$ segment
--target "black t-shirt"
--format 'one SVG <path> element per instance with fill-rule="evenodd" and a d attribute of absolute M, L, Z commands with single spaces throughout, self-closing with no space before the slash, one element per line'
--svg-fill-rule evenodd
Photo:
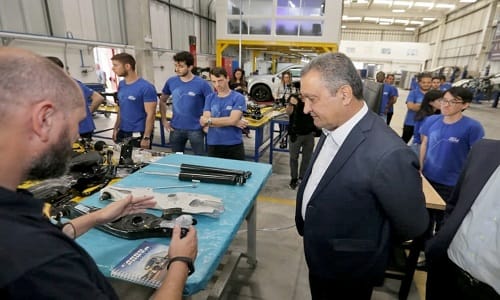
<path fill-rule="evenodd" d="M 289 118 L 289 128 L 288 130 L 290 135 L 306 135 L 316 131 L 317 128 L 315 127 L 313 119 L 309 114 L 304 114 L 304 103 L 300 100 L 295 106 L 293 111 Z"/>
<path fill-rule="evenodd" d="M 0 274 L 0 299 L 100 299 L 119 299 L 112 287 L 103 275 L 87 252 L 43 216 L 42 211 L 43 203 L 35 198 L 28 192 L 19 190 L 15 192 L 0 188 L 0 264 L 2 268 Z"/>

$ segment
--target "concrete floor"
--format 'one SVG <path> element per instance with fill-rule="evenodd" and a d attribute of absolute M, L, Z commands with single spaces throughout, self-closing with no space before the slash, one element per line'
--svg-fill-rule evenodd
<path fill-rule="evenodd" d="M 288 153 L 275 152 L 273 159 L 273 173 L 265 186 L 259 195 L 257 203 L 257 250 L 258 264 L 255 269 L 250 269 L 243 258 L 240 263 L 234 275 L 231 279 L 222 298 L 234 300 L 241 300 L 260 299 L 265 300 L 284 299 L 297 300 L 310 299 L 307 267 L 305 263 L 301 237 L 297 233 L 294 225 L 295 203 L 296 191 L 288 188 L 289 178 L 289 169 Z M 491 108 L 491 102 L 484 101 L 483 104 L 472 104 L 465 114 L 480 121 L 484 126 L 487 138 L 500 139 L 500 109 Z M 112 281 L 122 299 L 146 299 L 150 290 L 120 282 Z M 396 299 L 400 281 L 387 279 L 383 286 L 375 289 L 371 299 L 382 300 Z M 391 127 L 400 134 L 406 109 L 404 104 L 408 91 L 399 90 L 400 95 L 399 100 L 395 107 L 395 113 Z M 408 300 L 425 299 L 425 272 L 416 271 L 414 280 Z M 230 251 L 243 252 L 246 248 L 246 238 L 244 225 L 230 247 Z M 112 119 L 96 116 L 96 126 L 100 129 L 112 126 Z M 192 300 L 206 299 L 208 294 L 205 290 L 191 297 Z M 246 149 L 250 149 L 254 139 L 246 139 Z M 263 163 L 268 163 L 268 152 L 259 161 Z M 154 135 L 159 138 L 159 133 Z M 160 149 L 166 151 L 169 149 Z"/>

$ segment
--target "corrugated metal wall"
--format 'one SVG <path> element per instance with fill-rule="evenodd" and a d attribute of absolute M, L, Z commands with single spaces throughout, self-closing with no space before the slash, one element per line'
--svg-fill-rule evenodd
<path fill-rule="evenodd" d="M 359 41 L 389 41 L 412 42 L 416 42 L 416 35 L 412 32 L 384 30 L 356 29 L 342 29 L 342 40 Z"/>
<path fill-rule="evenodd" d="M 488 61 L 488 53 L 496 26 L 490 20 L 490 12 L 494 16 L 499 14 L 496 1 L 492 1 L 493 9 L 492 13 L 490 10 L 489 1 L 479 1 L 447 16 L 447 18 L 441 22 L 437 21 L 422 28 L 419 33 L 418 42 L 426 42 L 430 43 L 433 53 L 437 51 L 434 56 L 435 62 L 429 61 L 429 65 L 438 66 L 457 66 L 461 68 L 467 66 L 470 75 L 476 76 L 480 74 L 489 63 L 490 67 L 490 74 L 493 72 L 500 72 L 500 62 L 496 61 Z"/>

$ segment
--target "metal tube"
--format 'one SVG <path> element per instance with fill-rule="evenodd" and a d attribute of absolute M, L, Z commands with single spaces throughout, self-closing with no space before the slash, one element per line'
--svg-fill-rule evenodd
<path fill-rule="evenodd" d="M 10 32 L 0 31 L 0 38 L 7 38 L 18 39 L 39 41 L 48 42 L 64 43 L 91 46 L 98 46 L 116 48 L 121 48 L 134 49 L 134 47 L 129 45 L 113 43 L 102 42 L 89 40 L 75 39 L 66 38 L 52 37 L 42 35 L 30 34 L 16 33 Z"/>

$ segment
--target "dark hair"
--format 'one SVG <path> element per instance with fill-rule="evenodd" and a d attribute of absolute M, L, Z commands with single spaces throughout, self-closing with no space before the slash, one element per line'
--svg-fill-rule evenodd
<path fill-rule="evenodd" d="M 456 98 L 460 98 L 463 102 L 468 103 L 472 102 L 473 95 L 471 91 L 469 89 L 461 87 L 452 87 L 444 92 L 443 95 L 446 93 L 449 93 Z"/>
<path fill-rule="evenodd" d="M 111 56 L 111 60 L 114 60 L 119 62 L 125 65 L 125 64 L 129 64 L 134 71 L 135 71 L 136 65 L 136 61 L 133 56 L 127 53 L 117 53 L 119 54 L 115 54 L 112 58 Z"/>
<path fill-rule="evenodd" d="M 291 98 L 295 98 L 300 102 L 302 102 L 302 99 L 300 94 L 296 93 L 293 93 L 289 95 L 287 99 L 287 103 L 288 101 L 289 103 Z"/>
<path fill-rule="evenodd" d="M 220 67 L 215 67 L 210 70 L 210 75 L 212 75 L 216 77 L 224 76 L 226 78 L 228 77 L 227 72 L 224 68 Z"/>
<path fill-rule="evenodd" d="M 242 68 L 236 68 L 233 72 L 233 77 L 232 75 L 233 79 L 235 77 L 235 73 L 238 71 L 240 71 L 242 73 L 242 77 L 241 80 L 244 80 L 245 72 Z"/>
<path fill-rule="evenodd" d="M 285 84 L 283 83 L 285 83 L 283 79 L 285 78 L 285 74 L 286 76 L 287 74 L 290 79 L 290 85 L 292 82 L 292 72 L 291 72 L 287 70 L 285 72 L 281 73 L 281 83 Z"/>
<path fill-rule="evenodd" d="M 431 73 L 427 72 L 424 72 L 420 73 L 417 77 L 418 82 L 419 82 L 424 78 L 431 78 L 432 80 L 432 76 L 433 77 Z"/>
<path fill-rule="evenodd" d="M 233 71 L 233 75 L 230 79 L 229 84 L 232 90 L 233 89 L 238 85 L 242 86 L 245 90 L 247 87 L 247 82 L 245 78 L 245 71 L 241 68 L 237 68 Z M 240 80 L 239 84 L 236 83 L 236 79 L 235 74 L 237 71 L 241 71 L 242 75 L 242 77 L 238 80 Z"/>
<path fill-rule="evenodd" d="M 194 56 L 189 52 L 185 51 L 181 51 L 181 52 L 176 53 L 173 58 L 174 61 L 177 62 L 184 62 L 188 67 L 194 65 Z"/>
<path fill-rule="evenodd" d="M 433 80 L 437 79 L 440 80 L 440 76 L 433 76 L 432 79 Z"/>
<path fill-rule="evenodd" d="M 60 67 L 64 69 L 64 65 L 62 61 L 57 57 L 51 56 L 47 56 L 46 58 L 54 63 Z"/>
<path fill-rule="evenodd" d="M 420 121 L 431 115 L 436 114 L 436 112 L 430 103 L 437 100 L 443 96 L 443 92 L 439 90 L 429 90 L 424 96 L 420 108 L 416 113 L 415 118 L 416 121 Z"/>
<path fill-rule="evenodd" d="M 378 73 L 377 71 L 376 77 L 376 81 L 379 82 L 383 82 L 385 78 L 386 75 L 385 74 L 383 71 L 379 71 Z"/>

